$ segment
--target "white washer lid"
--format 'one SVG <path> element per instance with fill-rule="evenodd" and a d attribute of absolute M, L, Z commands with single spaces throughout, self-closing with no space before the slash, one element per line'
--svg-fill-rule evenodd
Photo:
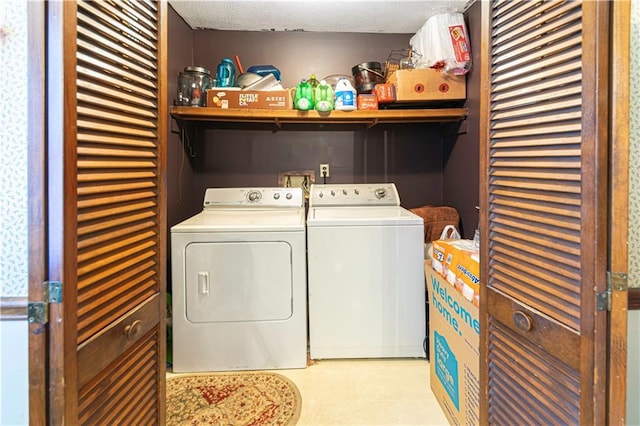
<path fill-rule="evenodd" d="M 382 226 L 399 225 L 403 226 L 412 225 L 423 225 L 423 219 L 411 212 L 401 207 L 369 207 L 324 207 L 310 208 L 307 220 L 307 227 L 320 226 Z"/>
<path fill-rule="evenodd" d="M 220 209 L 206 210 L 172 227 L 170 232 L 231 232 L 236 231 L 240 232 L 263 231 L 305 231 L 304 208 L 268 209 L 263 208 L 251 209 L 246 208 L 232 209 Z"/>

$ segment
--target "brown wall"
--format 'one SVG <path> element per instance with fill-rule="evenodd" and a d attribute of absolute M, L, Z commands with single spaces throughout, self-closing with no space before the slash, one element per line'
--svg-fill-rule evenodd
<path fill-rule="evenodd" d="M 475 2 L 467 12 L 466 17 L 471 46 L 473 66 L 467 76 L 467 99 L 468 117 L 462 124 L 446 127 L 443 159 L 444 165 L 443 176 L 444 180 L 443 193 L 443 203 L 457 208 L 461 216 L 463 237 L 472 239 L 478 223 L 479 215 L 475 207 L 479 201 L 479 150 L 480 98 L 480 70 L 479 65 L 480 59 L 481 19 L 481 2 Z"/>
<path fill-rule="evenodd" d="M 467 133 L 458 136 L 458 126 L 424 125 L 377 126 L 372 129 L 326 130 L 318 127 L 289 129 L 276 132 L 269 130 L 246 130 L 242 127 L 201 129 L 190 133 L 193 157 L 184 162 L 182 175 L 174 174 L 177 180 L 169 185 L 169 201 L 177 199 L 177 188 L 182 191 L 180 204 L 174 203 L 174 214 L 169 213 L 169 226 L 200 210 L 204 191 L 208 187 L 241 186 L 276 186 L 279 173 L 292 170 L 313 170 L 317 174 L 319 163 L 329 163 L 331 168 L 330 183 L 395 182 L 398 188 L 403 206 L 410 208 L 426 204 L 451 204 L 461 212 L 466 236 L 471 238 L 477 223 L 477 214 L 474 207 L 478 201 L 477 181 L 478 177 L 477 130 L 469 122 L 459 127 Z M 239 55 L 245 69 L 252 65 L 275 65 L 281 72 L 283 85 L 290 88 L 314 72 L 320 78 L 332 74 L 351 74 L 351 67 L 362 62 L 373 61 L 384 62 L 391 51 L 407 47 L 411 34 L 376 34 L 285 32 L 249 32 L 204 30 L 190 31 L 173 11 L 169 31 L 170 49 L 170 99 L 174 99 L 176 73 L 187 65 L 205 66 L 215 74 L 215 68 L 222 58 Z M 180 170 L 181 156 L 175 148 L 169 159 L 169 170 Z M 181 147 L 180 141 L 174 134 L 169 143 Z M 469 86 L 470 102 L 478 99 L 473 89 Z M 474 53 L 480 50 L 475 45 Z"/>
<path fill-rule="evenodd" d="M 167 144 L 167 197 L 169 201 L 167 208 L 167 224 L 171 226 L 185 219 L 191 214 L 194 205 L 202 204 L 202 194 L 195 193 L 191 188 L 194 177 L 191 164 L 187 155 L 188 149 L 184 150 L 177 122 L 169 117 Z M 187 66 L 192 64 L 193 56 L 193 31 L 171 7 L 169 7 L 168 29 L 169 33 L 168 40 L 168 92 L 169 104 L 172 105 L 176 97 L 178 74 Z"/>

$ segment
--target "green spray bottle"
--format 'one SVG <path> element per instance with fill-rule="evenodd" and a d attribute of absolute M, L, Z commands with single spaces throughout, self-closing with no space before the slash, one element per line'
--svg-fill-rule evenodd
<path fill-rule="evenodd" d="M 330 111 L 334 109 L 334 94 L 331 86 L 327 84 L 325 80 L 321 80 L 319 84 L 314 89 L 315 108 L 317 111 L 324 112 Z"/>
<path fill-rule="evenodd" d="M 302 111 L 311 110 L 314 108 L 313 95 L 313 90 L 308 81 L 303 79 L 298 85 L 296 89 L 294 100 L 294 108 L 298 110 L 304 110 Z"/>

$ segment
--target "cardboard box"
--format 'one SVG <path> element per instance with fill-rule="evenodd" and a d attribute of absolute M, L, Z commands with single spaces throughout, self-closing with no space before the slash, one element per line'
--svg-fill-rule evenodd
<path fill-rule="evenodd" d="M 278 110 L 285 109 L 293 109 L 292 95 L 291 90 L 267 91 L 231 90 L 219 88 L 207 90 L 207 107 L 226 109 L 232 108 L 247 109 L 274 109 Z"/>
<path fill-rule="evenodd" d="M 479 303 L 479 257 L 478 248 L 474 245 L 473 240 L 461 240 L 438 240 L 432 242 L 432 268 L 444 278 L 450 285 L 455 286 L 458 291 L 469 301 L 477 307 Z"/>
<path fill-rule="evenodd" d="M 395 102 L 396 98 L 395 92 L 395 88 L 394 84 L 388 83 L 382 84 L 376 84 L 374 87 L 374 92 L 376 95 L 379 103 L 391 103 Z"/>
<path fill-rule="evenodd" d="M 393 72 L 387 79 L 387 83 L 391 83 L 395 85 L 396 102 L 412 102 L 441 101 L 462 100 L 466 99 L 466 78 L 464 75 L 458 76 L 445 74 L 440 71 L 433 69 L 406 69 Z"/>
<path fill-rule="evenodd" d="M 425 269 L 429 298 L 430 386 L 451 425 L 479 425 L 479 336 L 480 328 L 478 307 L 467 300 L 452 286 L 430 267 L 429 262 L 425 262 Z"/>
<path fill-rule="evenodd" d="M 375 94 L 359 94 L 357 97 L 357 110 L 378 110 L 378 100 Z"/>

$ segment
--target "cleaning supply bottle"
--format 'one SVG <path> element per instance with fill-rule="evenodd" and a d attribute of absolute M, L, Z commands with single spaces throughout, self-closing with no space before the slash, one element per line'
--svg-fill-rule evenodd
<path fill-rule="evenodd" d="M 333 110 L 334 106 L 334 95 L 333 91 L 331 87 L 325 80 L 321 80 L 319 84 L 315 87 L 314 91 L 315 109 L 321 112 L 325 112 Z"/>
<path fill-rule="evenodd" d="M 222 62 L 217 66 L 216 87 L 229 87 L 234 86 L 235 82 L 235 68 L 231 59 L 227 58 L 223 58 Z"/>
<path fill-rule="evenodd" d="M 357 109 L 357 93 L 356 91 L 347 79 L 342 78 L 337 82 L 335 90 L 335 109 L 344 111 L 355 110 Z"/>
<path fill-rule="evenodd" d="M 302 111 L 311 110 L 314 108 L 313 97 L 313 90 L 308 81 L 303 79 L 296 88 L 294 100 L 294 108 L 298 110 L 304 110 Z"/>
<path fill-rule="evenodd" d="M 315 73 L 312 73 L 309 79 L 308 80 L 309 85 L 314 89 L 318 86 L 320 82 L 317 79 Z"/>

